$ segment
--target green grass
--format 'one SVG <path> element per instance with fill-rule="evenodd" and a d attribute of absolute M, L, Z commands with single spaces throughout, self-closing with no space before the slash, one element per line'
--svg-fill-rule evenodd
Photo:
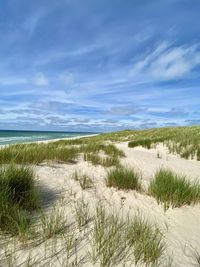
<path fill-rule="evenodd" d="M 64 230 L 66 226 L 66 223 L 63 210 L 58 208 L 53 208 L 51 212 L 48 214 L 43 213 L 45 212 L 41 212 L 41 216 L 40 216 L 42 231 L 42 236 L 46 239 L 48 239 L 60 234 L 63 233 Z"/>
<path fill-rule="evenodd" d="M 79 229 L 80 229 L 88 224 L 90 220 L 90 216 L 89 203 L 82 198 L 76 201 L 74 208 L 74 212 L 77 224 Z"/>
<path fill-rule="evenodd" d="M 7 164 L 11 162 L 13 163 L 20 164 L 37 164 L 42 162 L 51 160 L 54 161 L 63 161 L 65 162 L 70 161 L 76 159 L 76 158 L 78 154 L 78 149 L 73 147 L 69 148 L 69 147 L 58 146 L 53 143 L 48 143 L 50 144 L 31 144 L 13 145 L 0 149 L 0 163 L 3 164 Z"/>
<path fill-rule="evenodd" d="M 76 172 L 73 175 L 73 179 L 79 182 L 80 185 L 83 190 L 88 189 L 93 187 L 93 182 L 92 180 L 88 175 L 84 174 L 81 175 Z"/>
<path fill-rule="evenodd" d="M 159 143 L 164 143 L 167 147 L 171 153 L 178 154 L 182 157 L 186 159 L 195 159 L 200 160 L 200 126 L 192 126 L 190 127 L 174 127 L 156 128 L 144 130 L 126 130 L 117 132 L 102 134 L 92 137 L 82 138 L 75 140 L 71 140 L 59 141 L 59 145 L 63 143 L 69 145 L 85 145 L 89 146 L 94 143 L 105 144 L 105 142 L 109 141 L 110 145 L 114 145 L 110 142 L 122 142 L 129 141 L 129 147 L 142 146 L 149 149 Z M 110 147 L 109 149 L 110 153 L 112 150 Z M 87 152 L 92 152 L 91 150 Z"/>
<path fill-rule="evenodd" d="M 170 153 L 179 154 L 182 158 L 189 159 L 195 159 L 200 160 L 200 126 L 193 126 L 191 127 L 183 127 L 163 128 L 151 129 L 140 131 L 132 131 L 126 132 L 126 141 L 129 141 L 128 146 L 131 147 L 142 146 L 149 149 L 159 143 L 163 143 L 168 148 Z M 121 140 L 125 140 L 125 136 L 121 133 Z"/>
<path fill-rule="evenodd" d="M 119 189 L 131 189 L 140 191 L 141 189 L 140 175 L 135 171 L 132 169 L 128 169 L 124 167 L 121 166 L 109 171 L 106 180 L 107 186 L 111 187 L 115 187 Z"/>
<path fill-rule="evenodd" d="M 86 145 L 82 145 L 80 148 L 80 151 L 84 153 L 84 160 L 87 161 L 91 162 L 94 165 L 101 165 L 105 167 L 117 166 L 120 162 L 120 158 L 125 156 L 122 150 L 120 150 L 115 146 L 112 144 L 104 144 L 96 142 L 97 143 L 90 141 L 92 142 Z M 98 154 L 101 153 L 102 153 L 102 155 Z"/>
<path fill-rule="evenodd" d="M 111 133 L 101 134 L 96 136 L 83 138 L 72 140 L 62 140 L 45 144 L 25 144 L 11 145 L 0 149 L 0 164 L 7 164 L 11 162 L 19 164 L 37 164 L 46 161 L 60 161 L 67 162 L 72 160 L 76 160 L 81 153 L 91 154 L 94 159 L 94 154 L 99 156 L 102 152 L 109 158 L 106 163 L 101 159 L 95 159 L 92 161 L 105 166 L 105 167 L 115 165 L 115 161 L 119 160 L 125 154 L 120 150 L 111 142 L 123 142 L 128 141 L 130 147 L 142 146 L 149 149 L 159 143 L 165 144 L 171 153 L 177 154 L 186 159 L 195 159 L 200 160 L 200 126 L 193 126 L 191 127 L 174 127 L 151 129 L 139 131 L 133 130 L 127 130 Z"/>
<path fill-rule="evenodd" d="M 92 263 L 94 264 L 98 261 L 102 267 L 116 266 L 121 263 L 126 259 L 128 247 L 126 245 L 125 234 L 124 236 L 125 229 L 124 225 L 120 219 L 116 216 L 106 216 L 104 209 L 98 207 L 97 211 L 95 216 L 93 229 L 92 233 L 91 254 Z"/>
<path fill-rule="evenodd" d="M 80 146 L 79 150 L 85 153 L 96 153 L 103 152 L 108 156 L 122 157 L 125 156 L 123 152 L 114 145 L 112 144 L 104 144 L 101 142 L 94 142 L 96 141 L 91 139 L 89 143 L 87 143 L 88 141 Z"/>
<path fill-rule="evenodd" d="M 118 157 L 114 156 L 101 156 L 97 154 L 93 153 L 84 153 L 84 160 L 87 161 L 91 162 L 93 165 L 98 166 L 96 165 L 101 165 L 105 167 L 107 167 L 116 166 L 120 164 L 119 159 Z"/>
<path fill-rule="evenodd" d="M 127 231 L 127 239 L 130 246 L 133 247 L 134 260 L 136 265 L 139 263 L 145 263 L 145 266 L 156 266 L 165 249 L 165 245 L 163 241 L 163 236 L 159 229 L 155 226 L 154 226 L 149 223 L 140 215 L 136 215 L 129 223 Z"/>
<path fill-rule="evenodd" d="M 33 210 L 37 209 L 39 205 L 39 196 L 35 186 L 35 182 L 33 170 L 29 167 L 12 165 L 5 166 L 1 166 L 0 169 L 0 230 L 13 234 L 21 234 L 25 233 L 30 221 L 29 217 L 29 213 Z"/>
<path fill-rule="evenodd" d="M 35 143 L 31 144 L 25 144 L 11 145 L 0 149 L 0 164 L 8 164 L 11 162 L 17 164 L 37 164 L 41 163 L 45 161 L 64 162 L 68 162 L 76 160 L 82 152 L 85 156 L 85 160 L 91 161 L 95 165 L 99 164 L 107 167 L 115 165 L 119 163 L 119 158 L 124 156 L 123 151 L 119 150 L 112 144 L 103 144 L 100 142 L 93 142 L 91 138 L 90 142 L 86 140 L 84 145 L 82 142 L 80 145 L 76 146 L 65 140 L 61 141 L 44 144 L 39 144 Z M 104 153 L 105 157 L 100 156 L 99 153 Z"/>
<path fill-rule="evenodd" d="M 159 202 L 163 202 L 166 208 L 170 205 L 173 207 L 179 207 L 183 205 L 188 205 L 193 204 L 200 201 L 200 185 L 197 183 L 192 183 L 182 176 L 180 176 L 167 169 L 160 169 L 155 175 L 154 179 L 151 182 L 148 190 L 150 195 L 151 195 L 156 198 Z"/>
<path fill-rule="evenodd" d="M 151 140 L 149 139 L 142 139 L 144 140 L 133 141 L 129 142 L 128 145 L 129 147 L 133 148 L 139 146 L 146 147 L 144 148 L 150 149 L 151 147 Z"/>
<path fill-rule="evenodd" d="M 157 226 L 151 224 L 139 214 L 136 215 L 132 218 L 124 221 L 119 215 L 107 214 L 104 207 L 99 204 L 96 209 L 96 213 L 94 217 L 94 223 L 92 232 L 91 249 L 90 255 L 93 265 L 97 263 L 104 267 L 115 266 L 133 266 L 140 266 L 137 264 L 142 264 L 142 266 L 161 266 L 162 257 L 166 248 L 165 243 L 163 239 L 163 235 Z M 125 264 L 129 261 L 129 265 Z"/>

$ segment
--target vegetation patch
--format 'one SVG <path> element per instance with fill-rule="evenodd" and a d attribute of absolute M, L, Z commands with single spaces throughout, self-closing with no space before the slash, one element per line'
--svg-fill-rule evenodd
<path fill-rule="evenodd" d="M 5 166 L 1 166 L 0 169 L 0 229 L 4 231 L 8 232 L 12 234 L 19 234 L 23 232 L 28 228 L 29 222 L 29 212 L 38 208 L 39 204 L 39 196 L 35 186 L 35 182 L 33 170 L 29 167 L 12 165 Z"/>
<path fill-rule="evenodd" d="M 165 250 L 165 245 L 163 241 L 163 236 L 159 229 L 155 226 L 154 226 L 149 223 L 139 215 L 136 215 L 129 223 L 127 231 L 127 239 L 130 246 L 133 247 L 133 251 L 135 263 L 136 265 L 139 263 L 145 263 L 146 266 L 156 266 L 156 265 L 161 257 Z"/>
<path fill-rule="evenodd" d="M 131 189 L 140 191 L 141 189 L 141 185 L 140 176 L 137 172 L 132 169 L 128 169 L 124 167 L 121 166 L 109 171 L 106 180 L 107 186 L 111 187 L 115 187 L 119 189 Z"/>
<path fill-rule="evenodd" d="M 81 187 L 83 190 L 88 189 L 93 187 L 93 182 L 91 178 L 87 175 L 86 174 L 80 175 L 76 172 L 73 175 L 73 179 L 79 182 Z"/>
<path fill-rule="evenodd" d="M 145 140 L 132 141 L 128 143 L 128 147 L 133 148 L 139 146 L 141 146 L 145 148 L 150 149 L 151 147 L 151 140 L 149 139 L 143 139 Z"/>
<path fill-rule="evenodd" d="M 200 126 L 193 126 L 191 127 L 177 127 L 169 128 L 171 127 L 163 128 L 151 129 L 140 131 L 131 131 L 127 132 L 123 131 L 125 135 L 123 136 L 122 132 L 119 134 L 116 133 L 116 135 L 121 136 L 121 141 L 129 141 L 128 146 L 131 147 L 142 146 L 148 149 L 158 144 L 159 143 L 163 143 L 168 149 L 170 153 L 177 154 L 186 159 L 193 159 L 200 160 Z"/>
<path fill-rule="evenodd" d="M 46 160 L 60 161 L 64 161 L 64 162 L 68 161 L 73 160 L 77 157 L 78 152 L 77 148 L 70 147 L 72 148 L 62 146 L 58 146 L 53 143 L 46 144 L 42 144 L 32 143 L 34 144 L 29 144 L 11 145 L 7 147 L 0 149 L 0 163 L 3 164 L 7 164 L 11 162 L 13 163 L 20 164 L 37 164 L 42 162 Z"/>
<path fill-rule="evenodd" d="M 136 215 L 132 218 L 125 221 L 122 220 L 119 215 L 107 215 L 104 208 L 102 206 L 98 206 L 96 210 L 93 229 L 92 233 L 91 252 L 90 254 L 93 264 L 99 262 L 101 266 L 118 266 L 118 264 L 125 266 L 128 261 L 136 265 L 141 264 L 145 266 L 161 266 L 162 257 L 165 251 L 166 246 L 163 240 L 163 235 L 157 226 L 152 225 L 139 214 Z"/>
<path fill-rule="evenodd" d="M 84 153 L 84 160 L 87 161 L 91 162 L 94 165 L 101 165 L 105 167 L 109 167 L 119 165 L 120 161 L 119 163 L 119 158 L 114 156 L 101 156 L 97 154 L 93 153 Z"/>
<path fill-rule="evenodd" d="M 94 142 L 91 138 L 90 143 L 81 144 L 77 146 L 72 145 L 70 141 L 68 145 L 66 140 L 62 141 L 54 142 L 46 144 L 39 144 L 35 143 L 29 144 L 23 144 L 11 145 L 0 149 L 0 164 L 8 164 L 11 162 L 17 164 L 38 164 L 47 161 L 68 162 L 77 159 L 80 154 L 84 152 L 84 159 L 90 161 L 95 165 L 99 164 L 107 167 L 115 165 L 119 163 L 119 158 L 124 156 L 124 153 L 112 144 L 103 144 L 100 142 Z M 100 151 L 104 153 L 106 157 L 99 156 Z"/>
<path fill-rule="evenodd" d="M 151 182 L 149 188 L 149 193 L 159 201 L 157 202 L 163 202 L 166 208 L 170 205 L 173 207 L 179 207 L 183 205 L 188 205 L 193 204 L 200 201 L 200 185 L 197 183 L 192 183 L 182 176 L 180 176 L 167 169 L 160 169 L 155 175 L 154 179 Z"/>

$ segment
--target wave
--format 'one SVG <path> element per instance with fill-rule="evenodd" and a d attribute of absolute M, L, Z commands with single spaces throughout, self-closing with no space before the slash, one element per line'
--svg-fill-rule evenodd
<path fill-rule="evenodd" d="M 39 134 L 34 134 L 27 136 L 23 135 L 23 132 L 21 136 L 0 136 L 0 145 L 10 144 L 21 143 L 32 142 L 37 141 L 54 140 L 52 139 L 67 138 L 74 137 L 83 135 L 83 133 L 59 133 Z"/>

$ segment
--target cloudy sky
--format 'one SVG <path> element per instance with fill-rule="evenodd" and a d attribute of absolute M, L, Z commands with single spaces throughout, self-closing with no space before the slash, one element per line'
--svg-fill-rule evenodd
<path fill-rule="evenodd" d="M 175 125 L 195 125 L 200 124 L 200 24 L 199 20 L 200 6 L 200 0 L 76 0 L 36 0 L 32 1 L 22 0 L 1 0 L 0 13 L 0 129 L 7 129 L 79 131 L 109 131 L 123 129 L 144 128 Z"/>

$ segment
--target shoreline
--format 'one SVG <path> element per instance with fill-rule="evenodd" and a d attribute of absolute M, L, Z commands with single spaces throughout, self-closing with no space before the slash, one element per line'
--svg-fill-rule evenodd
<path fill-rule="evenodd" d="M 101 222 L 100 229 L 104 236 L 103 243 L 109 239 L 105 249 L 111 247 L 114 252 L 119 244 L 124 244 L 129 232 L 134 237 L 133 227 L 137 222 L 138 232 L 142 235 L 138 237 L 140 249 L 143 246 L 151 252 L 147 255 L 154 257 L 155 248 L 159 253 L 156 261 L 161 267 L 166 265 L 172 266 L 187 267 L 196 266 L 196 261 L 192 259 L 195 251 L 200 251 L 200 198 L 191 202 L 187 202 L 187 196 L 178 203 L 172 204 L 180 187 L 177 182 L 176 190 L 166 201 L 160 200 L 149 190 L 153 182 L 155 183 L 156 174 L 162 169 L 171 171 L 173 177 L 184 178 L 188 185 L 197 187 L 195 192 L 200 192 L 197 185 L 200 181 L 199 173 L 200 167 L 200 160 L 184 158 L 167 147 L 164 142 L 153 143 L 149 149 L 138 142 L 147 134 L 139 133 L 135 140 L 136 147 L 129 147 L 128 142 L 134 138 L 131 131 L 128 136 L 119 134 L 121 139 L 109 137 L 113 146 L 106 146 L 107 138 L 96 133 L 77 136 L 65 136 L 59 138 L 30 142 L 36 145 L 32 148 L 24 146 L 15 148 L 12 152 L 12 147 L 5 148 L 5 158 L 4 149 L 0 147 L 2 166 L 8 166 L 13 161 L 16 167 L 25 166 L 33 170 L 37 188 L 41 192 L 40 196 L 42 216 L 40 216 L 40 212 L 30 213 L 33 218 L 27 232 L 23 232 L 28 239 L 22 239 L 23 244 L 27 245 L 28 249 L 19 242 L 20 233 L 11 240 L 5 239 L 6 248 L 5 261 L 10 254 L 16 261 L 15 267 L 28 263 L 57 266 L 61 263 L 74 264 L 74 259 L 85 259 L 82 267 L 90 266 L 99 267 L 99 257 L 95 263 L 88 255 L 94 249 L 97 222 Z M 134 255 L 130 254 L 135 249 L 135 245 L 127 246 L 127 254 L 119 255 L 117 267 L 134 266 Z M 132 187 L 132 183 L 124 188 L 122 181 L 126 184 L 127 170 L 131 171 L 132 181 L 137 177 L 140 187 Z M 174 129 L 174 133 L 169 130 L 175 148 L 179 137 L 184 134 L 183 140 L 187 140 L 188 132 L 184 129 L 182 135 Z M 81 149 L 71 140 L 85 137 Z M 151 141 L 163 134 L 159 132 L 151 136 L 151 130 L 149 137 Z M 195 144 L 197 129 L 189 135 L 193 137 L 191 144 Z M 116 183 L 108 183 L 110 172 L 115 179 Z M 115 171 L 120 165 L 122 169 L 122 174 L 116 175 Z M 170 182 L 166 192 L 171 192 Z M 13 224 L 9 224 L 9 231 L 12 231 Z M 165 194 L 165 190 L 161 188 L 161 194 Z M 115 258 L 111 266 L 116 266 Z M 57 146 L 52 143 L 60 140 Z M 141 263 L 138 267 L 144 266 L 141 257 Z M 163 135 L 168 137 L 168 131 Z M 177 135 L 177 139 L 173 138 L 175 133 Z M 3 232 L 2 238 L 3 242 L 5 237 Z M 117 181 L 118 175 L 121 181 Z M 105 146 L 100 145 L 105 142 Z M 185 144 L 185 149 L 189 148 Z M 69 246 L 70 250 L 66 251 Z"/>
<path fill-rule="evenodd" d="M 31 144 L 35 143 L 39 144 L 42 143 L 47 144 L 52 142 L 56 142 L 62 140 L 73 140 L 81 138 L 93 137 L 98 135 L 100 134 L 92 134 L 90 135 L 85 135 L 72 137 L 58 138 L 54 139 L 40 140 L 36 141 L 24 142 L 17 143 L 5 144 L 0 144 L 0 148 L 1 148 L 8 146 L 15 145 L 24 144 L 22 145 L 27 144 Z"/>
<path fill-rule="evenodd" d="M 49 143 L 58 141 L 63 140 L 73 140 L 86 137 L 91 137 L 99 135 L 100 134 L 93 134 L 91 135 L 87 135 L 72 137 L 66 138 L 68 137 L 64 138 L 50 139 L 41 141 L 37 141 L 29 142 L 27 143 Z"/>

